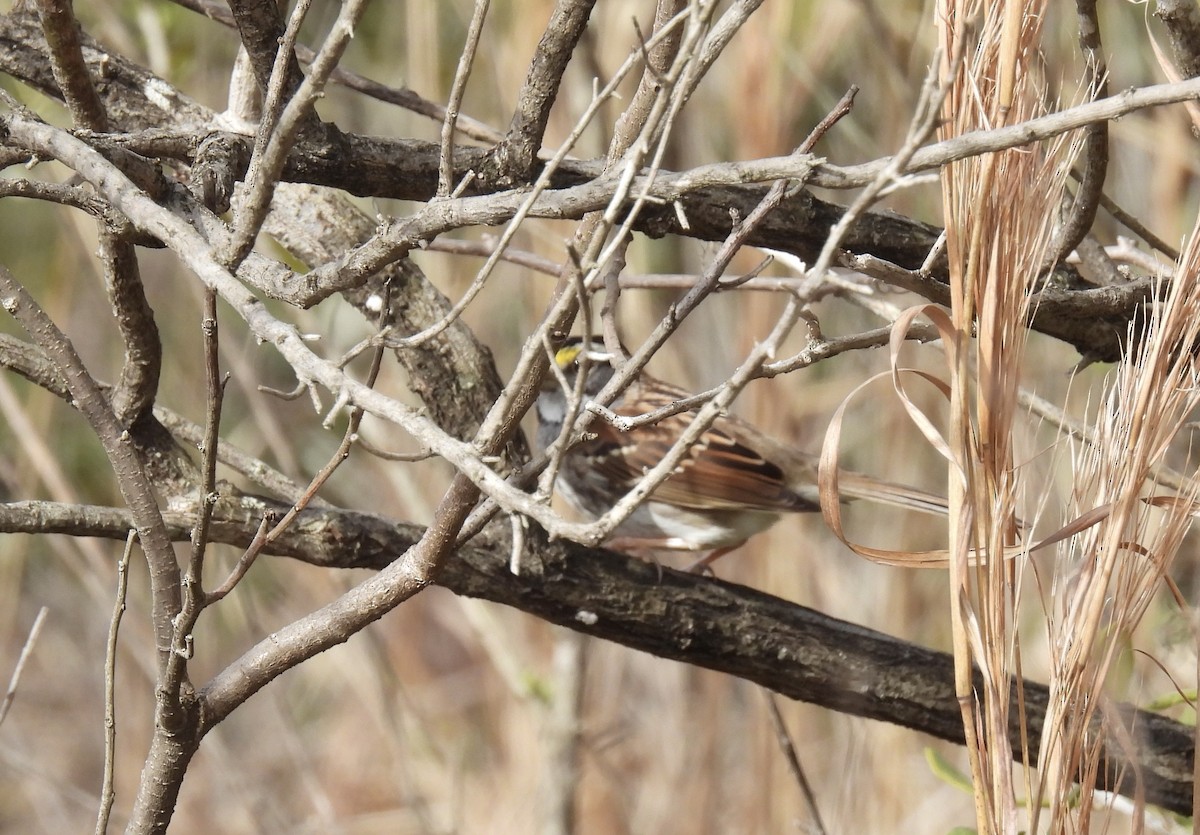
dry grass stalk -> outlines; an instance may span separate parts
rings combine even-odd
[[[1007,833],[1020,829],[1008,737],[1011,683],[1021,676],[1016,620],[1024,561],[999,558],[1012,543],[1012,517],[1017,495],[1012,442],[1029,291],[1047,247],[1072,148],[1063,144],[966,160],[943,171],[943,190],[957,348],[950,352],[952,395],[950,446],[957,456],[952,469],[951,609],[960,696],[976,795],[978,830]],[[1188,529],[1198,490],[1190,481],[1179,495],[1148,501],[1157,488],[1153,473],[1198,402],[1192,346],[1200,335],[1200,289],[1195,282],[1181,282],[1150,312],[1143,338],[1112,374],[1097,416],[1098,442],[1081,450],[1073,461],[1075,491],[1070,500],[1069,517],[1100,520],[1059,544],[1048,609],[1052,700],[1036,761],[1043,765],[1035,783],[1028,748],[1024,751],[1029,831],[1087,832],[1093,819],[1090,799],[1104,771],[1103,749],[1090,727],[1103,703],[1103,684],[1118,650],[1144,613]],[[946,136],[1034,116],[1041,97],[1027,69],[1040,36],[1041,4],[1026,3],[1020,19],[973,2],[942,6],[943,44],[947,54],[966,53],[945,99]],[[1181,277],[1200,268],[1200,249],[1194,235],[1178,267]],[[977,693],[972,681],[972,663],[983,672],[983,689]],[[1142,810],[1134,809],[1136,832]]]
[[[1080,782],[1086,799],[1104,770],[1090,724],[1104,705],[1104,684],[1118,651],[1125,645],[1171,565],[1190,524],[1200,487],[1193,478],[1174,495],[1158,495],[1153,471],[1200,402],[1194,346],[1200,335],[1200,284],[1194,278],[1200,267],[1200,227],[1194,230],[1178,267],[1179,282],[1160,286],[1159,303],[1150,308],[1144,336],[1111,374],[1097,418],[1098,444],[1082,448],[1075,461],[1076,487],[1069,508],[1075,517],[1105,507],[1109,512],[1099,523],[1058,546],[1049,619],[1051,646],[1051,701],[1041,748],[1042,773],[1037,796],[1049,804],[1051,832],[1087,832],[1091,804],[1069,804],[1072,783]]]
[[[963,160],[943,170],[943,200],[951,274],[955,344],[948,353],[952,393],[949,443],[955,457],[951,466],[950,607],[956,664],[956,686],[962,708],[975,794],[977,825],[980,832],[1016,832],[1019,812],[1012,776],[1013,751],[1008,737],[1011,686],[1022,675],[1016,626],[1022,561],[1004,558],[1015,541],[1014,513],[1017,492],[1012,443],[1030,294],[1049,243],[1072,151],[1066,141]],[[1031,0],[1018,6],[946,1],[940,9],[942,43],[950,80],[944,107],[944,138],[1037,116],[1044,98],[1035,70],[1045,4]],[[972,678],[973,664],[982,671],[983,689],[978,692]]]

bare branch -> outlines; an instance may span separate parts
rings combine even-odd
[[[1182,76],[1186,78],[1193,78],[1200,75],[1200,9],[1188,0],[1157,0],[1153,14],[1159,17],[1167,28],[1175,64]]]
[[[100,236],[99,255],[105,275],[105,284],[121,335],[125,353],[120,377],[112,394],[113,411],[122,425],[131,426],[151,410],[157,393],[162,361],[162,345],[153,312],[145,295],[135,248],[129,239],[117,237],[102,229]]]
[[[313,108],[316,101],[322,94],[329,75],[336,66],[353,35],[354,30],[365,9],[367,0],[351,0],[342,6],[329,34],[308,75],[295,91],[272,128],[266,128],[272,123],[274,95],[268,97],[268,107],[264,114],[264,132],[258,141],[247,173],[247,192],[236,213],[233,238],[230,242],[227,263],[235,269],[249,252],[263,222],[287,155],[298,133],[315,115]],[[287,30],[281,49],[294,42],[306,4],[300,3]]]
[[[445,121],[447,112],[445,107],[427,99],[408,88],[388,86],[338,66],[331,75],[330,80],[347,88],[379,101],[396,105],[439,122]],[[183,6],[223,24],[234,27],[234,19],[226,6],[213,0],[172,0],[178,5]],[[502,133],[487,125],[460,113],[456,120],[458,131],[473,139],[496,144],[504,138]],[[301,43],[295,46],[296,55],[302,64],[312,64],[317,53]]]
[[[241,40],[249,55],[256,79],[264,93],[268,90],[274,64],[285,30],[278,6],[271,0],[231,0],[229,6]],[[283,90],[286,99],[292,97],[303,81],[303,76],[294,53],[286,56],[287,64]]]
[[[1085,135],[1082,150],[1083,168],[1079,190],[1064,222],[1047,252],[1046,263],[1048,269],[1079,246],[1091,229],[1099,207],[1109,160],[1108,122],[1092,123],[1084,129]],[[1084,54],[1087,86],[1091,98],[1105,97],[1108,93],[1107,70],[1095,0],[1076,0],[1080,47]],[[1107,284],[1115,283],[1119,276],[1111,262],[1099,258]]]
[[[455,593],[504,603],[566,627],[660,656],[740,676],[790,698],[915,729],[961,745],[963,732],[953,688],[952,656],[920,647],[743,586],[665,569],[609,551],[588,549],[569,543],[536,543],[540,564],[519,578],[508,571],[506,539],[474,541],[443,566],[437,582]],[[382,568],[411,546],[421,529],[360,513],[308,511],[273,550],[321,565]],[[1121,705],[1116,713],[1140,743],[1135,750],[1148,801],[1185,815],[1191,810],[1192,728],[1157,714]],[[128,511],[37,503],[0,504],[0,531],[30,530],[23,509],[38,505],[37,516],[44,520],[93,519],[90,534],[122,540],[130,527]],[[1135,790],[1128,750],[1097,721],[1094,729],[1109,750],[1109,786],[1117,792]],[[1021,698],[1034,747],[1040,734],[1048,697],[1045,686],[1027,680],[1010,697]],[[219,541],[247,546],[259,523],[251,511],[234,524],[213,526]],[[202,693],[222,709],[241,692],[232,674],[215,678]],[[350,599],[323,615],[320,624],[340,623],[353,618]],[[187,540],[187,518],[169,513],[174,538]],[[300,648],[299,637],[290,630],[283,636],[289,647]],[[258,671],[262,648],[244,656]],[[314,644],[340,642],[317,630]],[[206,729],[225,716],[207,713]],[[644,605],[648,595],[656,605]]]
[[[558,93],[567,65],[586,26],[595,0],[556,0],[553,12],[535,52],[523,86],[518,96],[516,109],[504,140],[495,150],[496,182],[502,187],[530,180],[553,105]]]
[[[25,665],[31,655],[49,610],[43,606],[39,610],[11,674],[3,699],[0,703],[0,723],[1,725],[8,714],[15,699]]]
[[[108,131],[108,118],[103,104],[95,89],[82,56],[79,25],[74,16],[71,3],[66,0],[37,0],[37,9],[51,54],[54,76],[77,126],[97,131]]]
[[[653,235],[682,234],[711,239],[722,239],[729,231],[728,213],[712,211],[713,206],[742,206],[743,217],[762,195],[757,186],[709,189],[680,200],[690,225],[684,230],[673,210],[644,210],[637,227]],[[814,230],[829,228],[841,211],[802,193],[770,217],[750,243],[792,252],[811,259],[824,241]],[[912,269],[923,261],[937,235],[936,229],[887,215],[865,217],[845,243],[854,252],[869,252]],[[1073,343],[1084,355],[1107,360],[1120,354],[1124,325],[1092,327],[1085,323],[1057,322],[1039,313],[1034,326]],[[118,56],[102,55],[85,44],[88,61],[108,60],[109,84],[105,89],[121,96],[119,106],[125,119],[134,115],[129,104],[160,83],[123,63]],[[1195,95],[1189,87],[1163,86],[1147,99],[1141,93],[1125,94],[1067,111],[1069,127],[1094,117],[1105,118],[1129,105],[1140,106]],[[358,152],[332,155],[330,159],[356,159],[357,172],[341,170],[338,175],[385,183],[384,170],[396,171],[398,162],[412,160],[427,172],[436,171],[437,147],[431,145],[424,163],[410,144],[404,152],[391,151],[379,156],[390,168],[359,165]],[[39,66],[21,40],[4,35],[21,31],[17,17],[9,15],[0,31],[0,37],[15,49],[0,49],[0,64],[25,77]],[[838,172],[831,185],[857,183],[876,163],[838,169],[825,165],[818,166],[810,181],[823,184],[830,172]],[[943,160],[973,149],[955,144],[931,146],[915,154],[913,164],[933,162],[931,151]],[[1026,136],[1021,125],[1006,135],[986,132],[991,137],[983,146],[990,147],[997,135],[1007,142],[1035,139],[1044,133],[1047,123],[1035,120],[1036,135]],[[490,223],[511,213],[511,209],[494,213],[481,212],[460,222]],[[176,118],[193,119],[194,105],[177,97]],[[551,216],[577,215],[570,206],[560,204],[546,213]],[[290,298],[294,295],[278,286],[265,292]],[[427,196],[436,186],[436,177],[427,177]],[[796,172],[773,170],[762,175],[786,176]],[[156,106],[146,103],[147,112],[162,113]],[[953,142],[974,141],[980,137],[966,136]],[[1134,307],[1124,312],[1125,322],[1132,316]],[[563,165],[564,175],[578,164]],[[350,283],[362,282],[362,276],[351,276]],[[437,234],[437,227],[431,225],[426,234]],[[196,123],[205,125],[207,117],[198,117]],[[932,299],[943,291],[934,286]],[[134,116],[144,125],[148,116]],[[758,179],[752,174],[738,179]]]
[[[442,130],[437,193],[438,198],[450,196],[454,175],[453,160],[454,140],[460,108],[475,57],[477,52],[485,18],[490,4],[490,0],[476,0],[465,43],[461,52],[445,113]]]
[[[105,753],[100,805],[95,829],[96,835],[105,835],[115,798],[116,700],[116,659],[120,623],[126,608],[129,564],[137,533],[131,528],[128,534],[125,547],[117,565],[117,587],[113,611],[110,622],[106,646],[105,671]]]
[[[593,0],[557,0],[503,137],[459,115],[475,57],[491,51],[480,0],[461,54],[421,66],[445,77],[460,58],[447,108],[335,67],[364,0],[342,2],[337,26],[317,56],[296,43],[308,0],[298,0],[286,31],[275,0],[179,0],[179,4],[237,26],[245,44],[232,80],[260,85],[231,84],[229,111],[217,114],[76,28],[66,0],[32,0],[61,19],[37,18],[24,3],[0,18],[0,72],[68,103],[78,130],[50,126],[0,89],[0,165],[54,163],[48,170],[10,171],[0,190],[81,208],[102,220],[101,250],[126,359],[115,388],[93,379],[63,336],[8,273],[0,272],[0,302],[34,335],[29,343],[0,333],[0,364],[58,396],[93,425],[133,510],[0,500],[0,530],[111,536],[141,530],[150,567],[157,713],[130,825],[135,832],[165,832],[191,760],[207,732],[280,674],[340,643],[432,584],[518,607],[545,621],[760,683],[780,693],[856,715],[881,718],[961,743],[964,732],[948,657],[840,623],[753,591],[669,572],[570,542],[599,543],[662,481],[749,381],[794,371],[846,351],[937,336],[929,326],[894,334],[890,284],[942,301],[951,293],[944,233],[934,226],[869,206],[898,193],[897,207],[923,206],[940,169],[952,161],[1087,130],[1142,107],[1200,98],[1200,80],[1127,91],[1019,124],[930,143],[939,90],[930,81],[902,145],[840,142],[835,164],[816,156],[817,142],[851,106],[847,97],[790,156],[724,161],[729,146],[779,154],[830,88],[809,86],[744,131],[710,136],[704,106],[755,90],[753,76],[714,69],[727,47],[747,47],[748,65],[764,59],[735,35],[771,38],[778,19],[751,19],[762,0],[656,0],[653,32],[585,37]],[[214,326],[220,298],[252,355],[310,399],[327,428],[349,416],[341,445],[307,486],[219,440],[222,388],[215,331],[207,337],[208,423],[200,428],[155,404],[163,356],[134,256],[133,244],[168,249],[157,262],[185,272],[183,287],[205,293],[205,316]],[[1114,358],[1138,335],[1153,283],[1139,274],[1171,272],[1124,244],[1121,285],[1090,290],[1074,265],[1106,250],[1085,234],[1102,203],[1103,157],[1098,146],[1061,245],[1078,253],[1021,296],[1031,326],[1075,345],[1087,358]],[[290,624],[243,636],[249,651],[193,688],[192,633],[204,608],[232,594],[262,554],[290,555],[314,565],[379,568],[347,593]],[[698,415],[628,497],[597,522],[564,521],[546,496],[572,434],[596,417],[628,429],[686,409]],[[603,406],[709,295],[768,288],[784,296],[713,300],[714,321],[690,323],[706,334],[735,335],[744,357],[728,381],[666,409],[627,419]],[[1188,729],[1141,712],[1100,708],[1080,736],[1110,754],[1108,786],[1185,811],[1193,791]],[[317,494],[351,452],[367,412],[408,436],[384,443],[436,459],[430,467],[393,467],[386,480],[436,474],[414,488],[438,506],[428,526],[333,508]],[[568,328],[596,337],[601,328],[619,374],[594,403],[576,386],[562,444],[530,462],[520,425]],[[312,104],[336,80],[439,119],[440,142],[349,134],[316,118]],[[1021,727],[995,723],[997,741],[1011,731],[1027,753],[1047,720],[1047,690],[987,675],[987,698],[1021,717]],[[678,275],[627,275],[626,248],[635,236],[675,236]],[[876,42],[890,42],[894,77],[879,90],[901,98],[923,62],[875,19]],[[305,408],[267,402],[260,437],[292,471],[308,466],[288,446],[273,410]],[[233,567],[206,594],[202,564],[216,542],[243,548]],[[567,777],[578,754],[578,690],[557,736]],[[221,460],[287,502],[253,496],[216,478]],[[221,345],[257,408],[263,382],[228,345]],[[567,97],[569,61],[586,58],[593,94]],[[557,147],[544,147],[557,98],[575,121]],[[439,9],[422,22],[438,26],[436,53],[466,22]],[[861,332],[830,309],[862,306],[884,326]],[[553,817],[569,829],[574,788],[559,779]],[[865,190],[848,208],[814,197],[817,188]],[[530,301],[502,323],[488,306],[501,294]],[[506,384],[471,326],[477,321],[511,372]],[[641,82],[617,124],[605,124],[620,91],[632,91],[634,73]],[[182,578],[170,545],[191,533],[193,550]],[[346,195],[400,199],[413,205],[353,208]],[[409,254],[424,249],[485,257],[472,276],[465,260]],[[117,622],[110,622],[107,706],[111,717]],[[664,309],[631,286],[676,287]],[[403,372],[376,388],[374,378],[389,355]],[[554,287],[522,270],[494,270],[503,259],[555,277]],[[1079,0],[1084,39],[1096,21],[1093,0]],[[16,431],[44,447],[23,414],[12,414]],[[622,339],[655,330],[628,358]],[[1012,38],[997,83],[1012,83]],[[718,364],[698,355],[697,376],[711,379]],[[485,137],[495,147],[456,146],[461,136]],[[111,809],[111,776],[105,778],[100,819]],[[580,157],[612,134],[603,158]],[[998,746],[997,773],[1007,774],[1007,750]],[[187,357],[169,364],[198,379]],[[307,81],[298,68],[307,55],[315,62]],[[959,684],[972,687],[971,670],[959,666]],[[750,117],[749,97],[729,113]],[[765,278],[780,263],[795,275]],[[890,123],[869,139],[896,136]],[[849,281],[833,264],[862,272]],[[370,374],[357,373],[371,350]]]
[[[137,531],[149,564],[153,599],[152,610],[153,622],[159,649],[159,663],[164,666],[171,643],[172,622],[179,609],[179,571],[153,491],[128,432],[120,425],[101,389],[87,371],[71,343],[6,268],[0,265],[0,305],[22,325],[46,355],[57,365],[78,408],[87,420],[103,446],[116,475],[119,487],[134,516]]]
[[[125,361],[119,383],[114,393],[113,408],[120,423],[129,426],[151,407],[157,387],[161,358],[161,346],[151,310],[145,298],[133,243],[102,229],[100,236],[100,258],[105,274],[105,281],[125,346]],[[50,50],[53,71],[76,125],[87,130],[105,132],[109,127],[108,115],[94,85],[83,57],[79,26],[70,3],[63,0],[38,0],[38,11]],[[115,158],[143,184],[154,182],[157,175],[150,170],[145,160],[137,159],[129,152],[119,151]]]
[[[651,105],[659,90],[660,80],[676,59],[682,38],[683,26],[669,25],[684,9],[684,0],[658,0],[653,28],[656,33],[666,33],[653,45],[648,47],[644,45],[646,66],[636,92],[628,107],[616,120],[608,154],[610,160],[618,159],[626,152],[642,129],[649,116]]]

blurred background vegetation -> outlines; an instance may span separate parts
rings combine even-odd
[[[560,630],[523,614],[433,588],[339,648],[316,657],[271,685],[207,737],[184,785],[173,831],[358,833],[532,832],[547,766],[543,736],[559,687],[553,661]],[[592,641],[587,648],[580,832],[802,832],[809,815],[776,742],[762,692],[748,683]],[[840,164],[872,160],[900,147],[932,52],[932,2],[766,2],[707,78],[676,128],[667,168],[783,154],[793,149],[852,83],[862,87],[852,113],[823,140],[817,152]],[[0,536],[0,676],[11,670],[39,607],[49,607],[48,619],[0,737],[0,831],[79,832],[94,820],[103,759],[103,659],[120,545],[61,537]],[[961,751],[901,729],[791,703],[780,704],[831,832],[945,832],[972,820],[972,799],[925,764],[927,746],[961,767]],[[721,576],[924,645],[948,648],[945,576],[881,567],[851,556],[813,516],[787,519],[717,565]],[[0,256],[69,334],[98,378],[113,380],[121,359],[96,263],[94,221],[35,201],[0,200]],[[81,418],[52,397],[6,374],[0,377],[0,491],[7,497],[119,504],[107,462]],[[87,32],[214,109],[223,110],[236,41],[231,31],[169,2],[76,3]],[[302,481],[323,464],[340,440],[306,399],[286,402],[256,390],[260,383],[292,388],[287,368],[228,316],[222,322],[223,363],[234,374],[226,401],[223,436]],[[1106,192],[1165,240],[1175,243],[1194,221],[1197,154],[1184,112],[1172,108],[1129,116],[1112,125],[1113,159]],[[375,2],[341,66],[444,103],[472,9],[467,0]],[[359,572],[320,570],[289,560],[263,559],[234,594],[202,619],[192,675],[200,682],[269,632],[312,610],[355,583]],[[658,375],[695,389],[720,381],[770,326],[785,300],[777,294],[741,292],[711,298],[652,366]],[[738,409],[774,434],[815,450],[831,411],[856,384],[888,366],[882,350],[845,356],[748,389]],[[199,286],[168,253],[141,251],[141,264],[167,352],[160,402],[199,422],[203,416]],[[552,5],[549,0],[494,0],[462,112],[502,130]],[[153,643],[147,620],[145,571],[135,562],[119,657],[117,818],[129,807],[150,732]],[[850,466],[937,490],[945,471],[880,384],[851,411],[842,444]],[[654,3],[602,0],[567,75],[546,140],[555,146],[636,41],[633,19],[649,30]],[[336,503],[424,523],[451,474],[440,461],[400,465],[357,454],[323,494]],[[505,264],[466,317],[506,374],[553,287],[553,278]],[[1169,674],[1190,681],[1186,627],[1164,599],[1123,664],[1116,691],[1140,705],[1175,692]],[[1161,36],[1145,4],[1101,3],[1112,90],[1164,80],[1150,43]],[[437,140],[440,124],[334,86],[318,109],[345,131]],[[1025,383],[1046,397],[1080,416],[1104,366],[1069,374],[1078,358],[1066,347],[1034,334]],[[854,537],[889,547],[937,547],[945,535],[926,519],[866,508],[846,512]],[[1053,3],[1045,60],[1047,85],[1067,100],[1076,97],[1079,73],[1073,8]],[[696,273],[714,248],[694,241],[638,239],[630,250],[629,273]],[[335,299],[286,317],[325,337],[326,356],[335,356],[370,333],[362,318]],[[412,258],[445,294],[457,298],[481,261],[419,251]],[[1070,488],[1050,432],[1031,422],[1021,451],[1040,468],[1051,495]],[[676,293],[632,290],[622,323],[629,343],[646,334]],[[932,178],[887,198],[885,208],[940,224],[939,185]],[[572,223],[527,223],[515,246],[561,262]],[[863,310],[832,300],[818,308],[827,335],[881,325]],[[622,102],[614,102],[583,138],[577,156],[600,156]],[[335,2],[316,0],[303,40],[315,47],[336,14]],[[0,77],[0,83],[54,123],[67,124],[60,107]],[[394,427],[366,420],[363,434],[387,450],[412,448]],[[403,216],[410,208],[398,200],[358,201],[370,215]],[[937,347],[909,348],[911,363],[937,369]],[[402,396],[406,382],[394,368],[384,372],[380,388]],[[208,576],[218,576],[237,554],[216,546]],[[1126,234],[1101,213],[1100,238]],[[750,269],[763,253],[748,250],[734,268]],[[1040,677],[1035,640],[1024,671]],[[848,204],[851,194],[821,195]]]

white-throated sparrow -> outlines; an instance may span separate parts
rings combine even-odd
[[[649,549],[727,552],[773,524],[782,513],[820,511],[817,483],[818,458],[775,441],[744,420],[721,415],[686,454],[677,468],[615,531],[615,536]],[[687,411],[624,433],[599,417],[589,424],[586,438],[564,455],[556,483],[557,491],[576,509],[594,519],[604,514],[638,482],[645,472],[663,458],[694,416]],[[844,470],[838,476],[840,495],[940,514],[946,513],[946,500],[929,493]],[[689,396],[685,392],[642,372],[610,407],[616,414],[639,417]],[[538,443],[544,449],[561,435],[571,395],[555,375],[548,376],[537,401]],[[584,343],[572,337],[557,351],[554,360],[573,388],[582,367],[587,368],[583,391],[584,402],[598,394],[615,372],[604,362],[581,366]]]

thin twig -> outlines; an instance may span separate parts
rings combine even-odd
[[[211,605],[226,596],[245,575],[262,551],[284,534],[296,519],[316,497],[319,491],[333,474],[349,456],[352,445],[358,441],[358,431],[365,411],[359,406],[354,406],[350,408],[348,424],[338,448],[324,466],[316,473],[302,493],[283,517],[276,521],[273,514],[264,517],[253,540],[243,553],[226,579],[212,592],[204,597],[204,606]],[[374,386],[381,368],[385,347],[382,341],[377,341],[365,383],[368,388]],[[380,322],[381,331],[390,328],[389,316],[390,306],[385,298],[383,307],[384,315]]]
[[[488,259],[478,272],[472,283],[450,310],[437,322],[399,341],[396,347],[415,347],[437,336],[457,321],[482,290],[507,247],[545,191],[550,188],[553,176],[607,100],[614,95],[619,84],[636,65],[639,54],[635,49],[605,86],[599,91],[579,118],[574,128],[553,156],[544,165],[537,179],[527,193],[520,191],[520,200]],[[439,205],[448,205],[445,200]]]
[[[441,135],[441,149],[439,161],[439,175],[436,196],[441,197],[449,197],[454,175],[453,166],[454,138],[461,105],[474,60],[477,53],[484,22],[490,5],[490,0],[476,0],[466,39],[460,55],[446,108]]]
[[[32,653],[48,612],[48,607],[43,606],[36,617],[21,651],[11,676],[3,699],[0,703],[0,724],[2,724],[13,704],[25,665]]]
[[[392,87],[373,80],[353,71],[338,66],[330,76],[330,80],[367,97],[398,106],[439,122],[446,119],[446,108],[405,87]],[[190,9],[226,26],[235,27],[235,21],[227,6],[214,0],[171,0],[176,4]],[[503,139],[503,133],[475,119],[460,114],[457,118],[457,131],[473,139],[494,144]],[[304,44],[295,44],[295,55],[302,64],[312,64],[317,54]]]
[[[356,441],[357,446],[365,453],[385,461],[409,463],[427,460],[435,456],[430,450],[404,453],[382,449],[360,436]]]
[[[815,830],[820,835],[826,835],[827,831],[823,823],[815,795],[800,761],[799,756],[773,694],[768,689],[761,689],[767,704],[768,712],[780,749],[796,782],[802,793],[811,813]]]
[[[1144,241],[1151,247],[1167,257],[1171,261],[1176,263],[1179,259],[1179,250],[1164,241],[1151,231],[1135,217],[1120,207],[1114,200],[1102,193],[1099,198],[1100,204],[1112,217]]]
[[[218,496],[216,490],[216,473],[225,382],[221,375],[219,359],[219,329],[216,292],[205,287],[202,327],[205,366],[206,418],[201,452],[202,457],[199,507],[191,538],[188,564],[183,579],[183,604],[181,612],[174,625],[175,632],[166,680],[167,692],[174,694],[186,675],[187,663],[193,650],[191,635],[206,602],[203,587],[203,572],[204,556],[209,543],[209,525]]]
[[[527,251],[508,248],[501,251],[494,236],[488,235],[481,240],[462,240],[443,237],[429,242],[426,249],[432,251],[475,256],[486,258],[498,253],[499,259],[511,263],[548,275],[556,277],[561,273],[561,263]],[[0,180],[0,186],[6,181]]]
[[[238,560],[234,567],[224,581],[210,592],[205,595],[204,602],[205,607],[215,604],[229,594],[237,584],[242,580],[265,546],[269,543],[267,538],[268,528],[275,524],[275,517],[273,513],[267,513],[261,520],[252,540]]]
[[[125,611],[128,582],[128,571],[134,543],[137,538],[136,530],[130,529],[125,546],[117,565],[117,586],[113,612],[110,622],[106,646],[105,671],[105,746],[104,770],[100,795],[101,799],[95,830],[96,835],[106,835],[115,795],[116,706],[115,701],[116,679],[116,659],[120,624]]]

